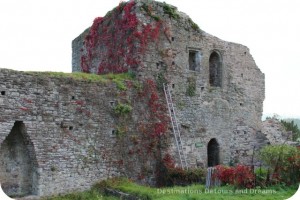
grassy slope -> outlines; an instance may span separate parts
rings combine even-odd
[[[236,190],[231,186],[227,186],[219,187],[209,190],[205,190],[205,186],[201,185],[194,185],[186,187],[181,187],[163,188],[159,189],[138,185],[127,180],[115,180],[111,181],[107,181],[103,183],[97,185],[90,191],[83,193],[79,193],[63,197],[57,197],[50,200],[83,200],[88,199],[95,200],[93,199],[113,200],[114,198],[102,196],[100,190],[104,187],[110,187],[128,193],[138,196],[142,199],[165,200],[211,200],[238,200],[242,199],[249,200],[281,200],[286,199],[292,196],[295,192],[297,188],[295,187],[284,187],[284,188],[277,186],[262,190],[257,189],[255,190],[244,189],[240,190]],[[262,194],[262,192],[269,192],[266,194]],[[89,196],[81,196],[84,194]]]

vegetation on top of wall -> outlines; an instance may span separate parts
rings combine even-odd
[[[192,29],[196,31],[200,31],[201,30],[197,24],[190,18],[188,20],[191,25]]]
[[[285,127],[286,131],[292,131],[293,133],[293,141],[297,141],[300,140],[300,130],[297,124],[292,121],[280,120],[282,121],[280,121],[283,126]]]
[[[148,15],[156,21],[160,21],[160,17],[153,14],[152,11],[152,7],[151,6],[146,4],[147,3],[143,3],[141,7]]]
[[[180,18],[179,14],[177,13],[177,9],[174,7],[164,2],[163,5],[163,9],[165,14],[168,14],[170,18],[172,18],[176,20]]]
[[[27,74],[39,76],[44,77],[63,78],[70,78],[76,80],[80,80],[90,82],[107,83],[111,81],[112,82],[116,83],[118,89],[122,90],[126,90],[126,87],[124,82],[128,80],[134,80],[134,76],[131,72],[115,74],[110,73],[108,74],[100,75],[89,73],[74,72],[74,73],[54,72],[26,72]]]

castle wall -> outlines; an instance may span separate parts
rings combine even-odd
[[[256,65],[247,47],[239,44],[224,41],[199,29],[186,14],[177,11],[175,7],[168,5],[170,9],[174,9],[173,15],[165,11],[165,3],[142,1],[136,1],[136,5],[132,11],[137,13],[136,15],[141,24],[149,24],[154,28],[156,23],[152,16],[162,19],[159,37],[155,40],[149,42],[144,53],[140,53],[141,61],[137,74],[140,79],[149,78],[167,82],[172,88],[173,99],[177,109],[178,121],[181,126],[186,153],[191,165],[198,163],[203,166],[207,166],[207,143],[215,137],[220,146],[220,159],[221,163],[238,162],[250,163],[254,149],[266,144],[265,139],[261,133],[261,120],[264,95],[264,75]],[[101,39],[99,45],[93,49],[93,55],[101,55],[105,49],[101,45]],[[82,46],[73,45],[73,50],[77,52],[76,56],[85,54],[86,50],[79,52],[79,48],[86,48]],[[99,57],[91,58],[92,68],[98,67]],[[84,40],[84,33],[73,42],[77,44],[79,40]],[[172,153],[176,157],[175,141]],[[147,6],[151,9],[151,13],[144,11]],[[108,30],[113,24],[108,23]],[[118,29],[114,34],[119,35]],[[216,79],[213,85],[212,78]],[[81,63],[73,63],[79,65]]]
[[[28,193],[42,195],[47,195],[87,189],[96,181],[112,176],[116,176],[118,171],[113,163],[117,158],[117,152],[113,153],[112,149],[115,144],[115,136],[111,134],[115,124],[111,112],[110,101],[115,101],[116,84],[109,84],[104,87],[100,84],[77,81],[66,78],[53,78],[0,69],[0,88],[1,92],[0,99],[0,146],[1,150],[0,163],[0,178],[2,186],[7,193],[15,195],[20,195]],[[22,134],[14,136],[14,122],[23,122]],[[28,182],[30,177],[33,179],[31,183],[23,184],[23,180]],[[30,167],[32,161],[35,167]],[[28,171],[28,167],[35,171]],[[20,192],[21,188],[25,190]],[[20,163],[15,165],[12,163]]]

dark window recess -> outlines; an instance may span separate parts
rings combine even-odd
[[[195,71],[196,67],[195,56],[196,56],[196,52],[190,51],[189,54],[189,70],[191,70]]]
[[[73,126],[69,126],[69,130],[73,130]]]
[[[116,130],[112,130],[112,135],[116,135]]]
[[[7,93],[5,91],[1,91],[1,95],[5,95]]]
[[[242,72],[241,77],[243,77],[243,73]]]
[[[172,65],[175,65],[175,62],[173,60]]]
[[[243,103],[240,103],[240,106],[243,106]]]
[[[173,41],[176,39],[173,37],[170,39]]]
[[[201,91],[204,91],[204,87],[201,87]]]
[[[200,59],[201,61],[200,53],[197,51],[189,51],[189,70],[196,71],[200,71]]]
[[[216,52],[212,52],[209,59],[209,82],[211,86],[217,87],[221,87],[222,78],[221,61],[220,55]]]
[[[74,100],[75,100],[75,96],[72,96],[71,99]]]
[[[174,89],[175,88],[175,84],[172,84],[172,88]]]

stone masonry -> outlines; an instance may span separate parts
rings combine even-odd
[[[157,42],[149,43],[144,54],[133,52],[134,56],[141,57],[139,66],[135,70],[139,79],[164,77],[171,88],[183,137],[185,151],[191,166],[207,166],[207,145],[211,139],[215,139],[219,148],[219,159],[221,163],[238,162],[248,162],[254,150],[265,144],[266,139],[261,132],[262,125],[261,120],[264,96],[264,75],[256,65],[247,47],[239,44],[224,41],[199,29],[186,14],[179,12],[176,7],[163,3],[152,1],[142,0],[137,1],[130,13],[136,13],[139,21],[139,29],[146,24],[155,24],[154,16],[162,20],[162,29]],[[86,30],[73,41],[73,71],[80,71],[81,59],[88,53],[85,45],[89,30]],[[99,55],[91,58],[90,63],[91,72],[96,72],[103,54],[106,50],[100,39],[98,45],[91,49],[92,55]],[[109,24],[105,31],[115,24],[109,22],[111,13],[103,20],[102,25]],[[99,35],[103,34],[104,28],[98,28]],[[175,142],[173,154],[176,158]],[[112,11],[117,12],[118,8]]]
[[[264,75],[256,65],[247,47],[239,44],[224,41],[199,29],[187,15],[178,11],[176,7],[163,3],[146,0],[135,0],[129,10],[125,3],[111,11],[102,20],[96,32],[91,33],[91,28],[85,31],[72,42],[72,65],[73,73],[88,69],[92,73],[98,73],[109,58],[100,55],[107,55],[108,48],[112,48],[109,54],[121,52],[126,54],[117,64],[136,75],[136,85],[141,84],[147,79],[155,80],[158,86],[162,82],[167,83],[171,91],[182,136],[183,146],[189,167],[205,167],[220,164],[238,163],[251,164],[253,152],[269,142],[263,133],[261,120],[264,96]],[[137,88],[120,89],[117,83],[110,81],[102,83],[64,77],[54,77],[48,74],[18,72],[0,68],[0,149],[0,182],[7,194],[16,196],[35,195],[44,196],[86,189],[97,181],[113,176],[124,175],[134,178],[138,177],[140,172],[146,169],[148,178],[154,175],[155,159],[143,159],[129,155],[138,141],[142,140],[137,129],[141,121],[147,121],[140,114],[149,111],[146,103],[138,98]],[[138,20],[137,30],[141,30],[148,25],[161,29],[154,41],[143,41],[146,45],[145,49],[140,50],[142,40],[139,32],[129,34],[121,41],[129,41],[131,35],[136,35],[137,39],[133,41],[133,52],[125,45],[118,49],[117,45],[108,47],[109,44],[117,44],[115,38],[107,39],[105,45],[101,39],[87,46],[87,37],[106,34],[106,30],[113,30],[117,23],[113,23],[111,15],[121,19],[126,15]],[[170,129],[167,138],[167,150],[179,164],[177,148]],[[114,107],[120,103],[131,104],[132,110],[128,116],[115,116]],[[115,133],[120,133],[120,124],[126,124],[126,136],[121,138]],[[130,171],[124,166],[124,162],[136,166]],[[136,59],[129,64],[126,51]],[[159,95],[161,103],[165,103],[162,90]],[[123,34],[119,30],[114,30],[114,35]],[[121,22],[129,25],[132,21],[125,20]],[[106,72],[111,72],[105,67]]]

